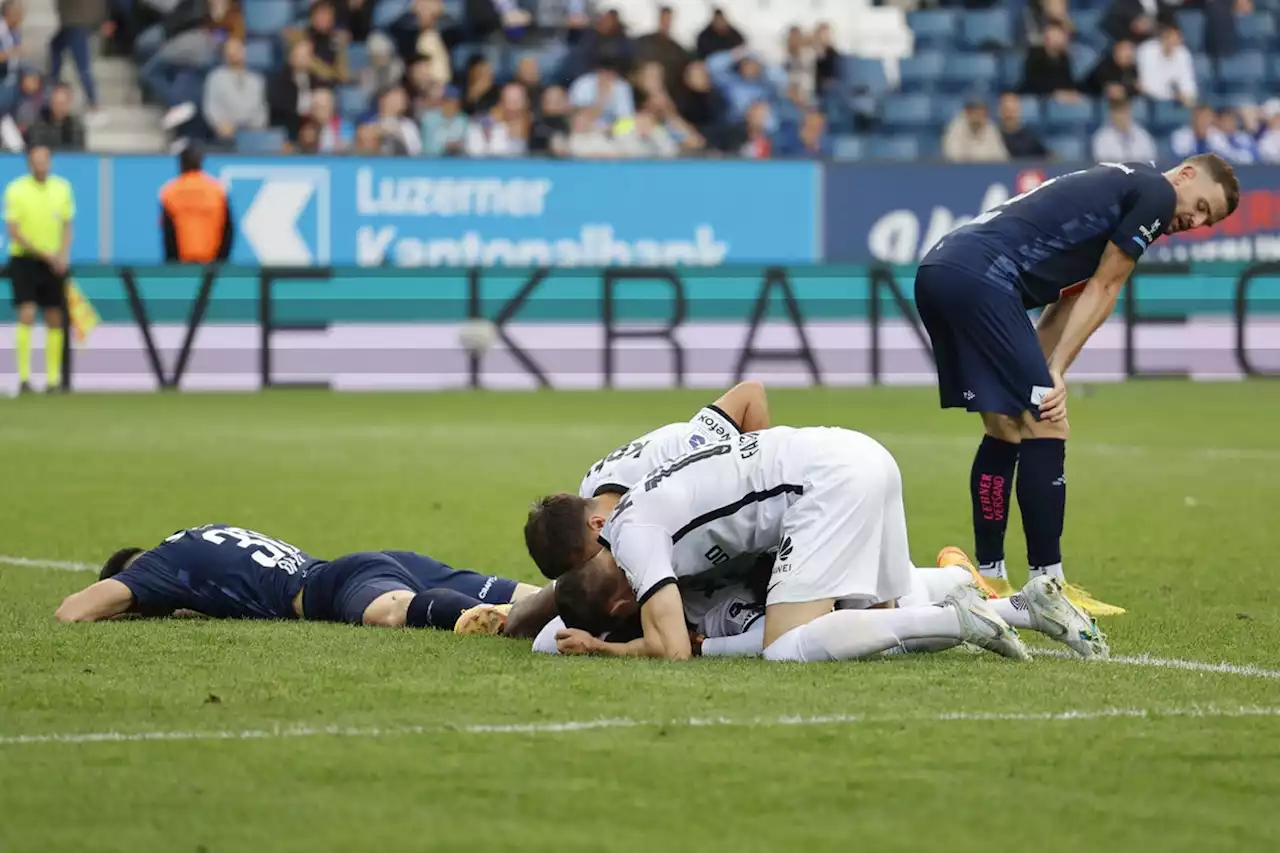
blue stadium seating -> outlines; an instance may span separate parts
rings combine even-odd
[[[1015,90],[1020,87],[1024,74],[1025,60],[1021,55],[1011,54],[1000,57],[1000,84],[1002,88]]]
[[[1040,100],[1033,96],[1024,96],[1020,98],[1020,103],[1023,122],[1028,128],[1039,128],[1044,122],[1044,111]]]
[[[953,55],[946,64],[942,80],[942,86],[946,91],[955,92],[991,91],[998,87],[998,65],[996,57],[983,53]]]
[[[936,89],[945,69],[946,58],[941,52],[918,52],[914,55],[899,61],[900,89],[905,93],[923,92],[930,93]]]
[[[850,135],[842,135],[835,138],[832,149],[834,160],[861,160],[865,155],[866,146],[862,137]]]
[[[374,27],[378,29],[387,29],[398,23],[410,13],[412,0],[379,0],[374,9],[372,22]]]
[[[1071,15],[1076,28],[1075,38],[1078,42],[1087,44],[1099,50],[1105,50],[1110,38],[1101,30],[1100,26],[1105,10],[1101,9],[1073,9]]]
[[[282,152],[286,137],[284,131],[276,128],[271,128],[264,130],[239,130],[235,136],[235,147],[238,152],[257,154],[273,154]]]
[[[359,71],[368,67],[370,62],[368,50],[366,45],[362,43],[353,43],[348,46],[347,53],[348,66],[351,71]]]
[[[908,16],[908,24],[914,34],[917,50],[924,48],[934,49],[948,46],[954,42],[958,31],[959,19],[955,11],[946,9],[911,12]]]
[[[1130,101],[1131,110],[1134,120],[1143,127],[1149,127],[1151,120],[1151,112],[1150,102],[1143,98],[1135,98]]]
[[[345,86],[339,88],[337,92],[337,108],[340,115],[347,120],[353,121],[370,108],[369,99],[365,92],[357,86]]]
[[[917,137],[917,155],[919,159],[926,160],[936,160],[941,159],[941,138],[939,134],[930,134]]]
[[[295,10],[289,0],[254,0],[244,5],[243,16],[246,32],[250,36],[278,37],[284,28],[292,25],[295,20]]]
[[[1099,58],[1099,51],[1086,44],[1072,44],[1069,49],[1070,64],[1073,76],[1077,81],[1087,77]]]
[[[1277,28],[1275,16],[1268,11],[1262,11],[1249,15],[1237,17],[1237,27],[1240,38],[1241,45],[1249,49],[1264,49],[1277,47]]]
[[[1177,13],[1177,21],[1182,31],[1184,42],[1193,53],[1202,53],[1205,48],[1205,20],[1203,12],[1196,10],[1182,10]]]
[[[880,60],[857,57],[844,57],[841,62],[841,78],[853,92],[879,96],[888,91],[888,83],[883,64]]]
[[[1182,126],[1188,124],[1190,117],[1190,110],[1178,103],[1169,101],[1155,102],[1148,130],[1155,136],[1165,135]]]
[[[871,139],[868,154],[872,159],[902,161],[910,161],[919,159],[920,147],[918,139],[913,136],[878,136]]]
[[[1193,61],[1198,88],[1201,93],[1211,92],[1214,88],[1216,79],[1212,62],[1208,57],[1202,54],[1198,54],[1193,57]]]
[[[276,66],[275,46],[270,40],[249,38],[245,45],[245,58],[246,66],[265,75],[271,72]]]
[[[1044,124],[1049,130],[1056,133],[1081,132],[1091,127],[1095,122],[1095,110],[1093,102],[1085,98],[1075,102],[1065,102],[1049,99],[1045,106]]]
[[[933,98],[926,94],[902,94],[891,96],[886,99],[882,108],[881,121],[883,128],[890,133],[932,131],[936,129],[937,123],[935,119]]]
[[[1226,94],[1256,92],[1260,81],[1265,79],[1266,72],[1264,55],[1260,52],[1253,51],[1241,53],[1219,61],[1217,89]]]
[[[1088,146],[1085,139],[1082,135],[1059,135],[1051,137],[1046,140],[1046,145],[1054,157],[1060,160],[1073,163],[1078,163],[1090,160]]]
[[[963,17],[962,30],[962,42],[972,49],[985,50],[997,49],[1002,50],[1013,47],[1013,30],[1010,13],[1002,8],[970,11]]]
[[[1271,58],[1270,75],[1270,80],[1274,83],[1280,83],[1280,56],[1276,56]]]

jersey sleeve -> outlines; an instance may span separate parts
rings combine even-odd
[[[164,563],[140,558],[112,578],[127,586],[134,599],[130,611],[146,613],[170,611],[183,608],[187,597],[187,587],[179,579],[176,573]]]
[[[635,524],[614,531],[615,542],[602,541],[609,547],[617,563],[627,578],[642,606],[657,591],[676,581],[672,560],[673,543],[669,532],[655,525]]]
[[[1145,252],[1164,232],[1171,222],[1176,210],[1176,190],[1161,173],[1142,172],[1139,179],[1135,180],[1124,200],[1120,223],[1110,241],[1134,260],[1140,259]]]
[[[4,220],[8,223],[16,222],[21,217],[20,196],[20,192],[19,187],[15,184],[10,184],[5,190],[3,203],[4,207]]]
[[[733,439],[742,433],[741,426],[718,407],[712,404],[701,409],[690,422],[711,440],[720,440]]]
[[[561,617],[556,616],[539,633],[533,643],[532,649],[534,653],[553,654],[558,654],[556,636],[559,631],[566,629],[566,625]]]

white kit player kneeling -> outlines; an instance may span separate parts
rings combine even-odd
[[[987,602],[962,567],[917,570],[910,561],[900,472],[890,452],[867,436],[843,429],[777,427],[697,449],[650,473],[620,501],[600,532],[601,552],[561,578],[555,589],[557,607],[566,625],[592,636],[639,613],[642,636],[628,643],[578,642],[574,631],[563,631],[560,650],[684,659],[694,654],[681,589],[738,561],[777,550],[767,588],[760,644],[766,659],[796,661],[860,659],[887,651],[939,649],[966,642],[1016,660],[1030,657],[1010,622],[1047,633],[1085,657],[1106,657],[1107,644],[1092,621],[1067,600],[1053,578],[1037,580],[1012,599]],[[866,609],[898,601],[897,608]]]

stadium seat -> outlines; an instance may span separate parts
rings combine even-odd
[[[1184,42],[1191,51],[1195,54],[1203,53],[1205,49],[1205,23],[1204,12],[1197,10],[1182,10],[1177,13],[1177,22],[1182,32]]]
[[[393,27],[410,13],[412,0],[381,0],[374,6],[372,22],[375,29],[387,29]]]
[[[282,153],[286,138],[284,131],[276,128],[270,128],[265,130],[239,130],[235,136],[235,146],[237,152],[255,154],[275,154]]]
[[[920,151],[918,141],[914,136],[888,136],[886,137],[876,137],[871,140],[868,153],[870,158],[878,160],[911,161],[918,160]]]
[[[1059,133],[1070,132],[1082,132],[1092,126],[1095,120],[1094,102],[1085,98],[1075,102],[1064,102],[1049,98],[1045,106],[1044,123],[1051,132]]]
[[[1133,118],[1136,123],[1144,127],[1149,127],[1151,120],[1151,111],[1150,102],[1144,98],[1135,98],[1130,101],[1130,105]]]
[[[1203,54],[1198,54],[1193,57],[1193,61],[1198,89],[1202,94],[1214,90],[1216,78],[1212,61]]]
[[[1087,77],[1099,58],[1099,52],[1087,44],[1072,44],[1069,49],[1069,56],[1072,75],[1077,81]]]
[[[1159,101],[1154,104],[1150,125],[1148,129],[1153,135],[1159,137],[1189,123],[1190,119],[1190,110],[1178,103],[1169,101]]]
[[[1266,75],[1265,60],[1262,52],[1253,51],[1242,53],[1220,60],[1218,68],[1217,90],[1226,94],[1249,93],[1256,92],[1260,81],[1264,80]]]
[[[946,59],[942,53],[930,51],[919,53],[899,61],[899,72],[900,88],[904,93],[933,92],[938,85],[945,69]]]
[[[295,9],[289,0],[254,0],[244,5],[243,16],[246,34],[250,36],[280,37],[281,31],[295,23]]]
[[[348,66],[351,71],[356,72],[360,71],[368,67],[370,62],[367,46],[363,43],[351,43],[347,49],[347,56]]]
[[[841,78],[853,91],[877,96],[887,92],[888,84],[882,60],[854,57],[844,57],[841,62]]]
[[[1088,155],[1088,150],[1084,136],[1078,135],[1060,135],[1051,137],[1046,140],[1046,145],[1055,158],[1070,163],[1082,163],[1091,159]]]
[[[850,135],[842,135],[835,138],[832,149],[833,159],[846,161],[861,160],[865,155],[866,144],[861,137]]]
[[[1280,84],[1280,55],[1271,58],[1270,73],[1270,79],[1273,84]]]
[[[370,108],[369,98],[363,90],[357,86],[343,86],[337,90],[338,111],[343,118],[353,121]]]
[[[1277,38],[1277,27],[1275,15],[1268,11],[1260,11],[1250,15],[1242,16],[1237,18],[1237,26],[1241,39],[1241,45],[1251,49],[1261,49],[1265,51],[1276,47],[1280,42]]]
[[[1028,128],[1038,128],[1044,124],[1044,110],[1040,99],[1034,96],[1024,96],[1019,99],[1020,103],[1023,122]]]
[[[967,98],[959,96],[952,95],[948,96],[934,96],[934,115],[938,118],[940,126],[944,127],[963,110]]]
[[[917,156],[919,160],[928,161],[933,161],[940,160],[942,155],[941,144],[941,137],[937,134],[919,134],[915,137],[917,144]]]
[[[949,46],[957,40],[958,26],[958,17],[955,11],[943,9],[912,12],[907,16],[908,23],[915,36],[917,49],[939,49]]]
[[[1010,14],[1006,9],[997,8],[993,9],[968,11],[962,19],[962,43],[972,49],[983,50],[1004,50],[1013,47],[1012,29]]]
[[[270,41],[259,38],[250,38],[245,45],[245,63],[247,67],[265,75],[273,71],[276,66],[276,60],[274,44]]]
[[[998,64],[996,58],[983,52],[973,54],[955,54],[947,62],[941,82],[942,86],[946,91],[953,92],[992,91],[998,87]]]
[[[1004,89],[1019,89],[1024,75],[1025,59],[1021,54],[1015,53],[999,57],[1000,71],[1000,86]]]
[[[931,97],[925,94],[902,94],[888,97],[884,103],[881,114],[881,124],[885,131],[892,133],[934,130],[936,126],[934,111],[934,103]]]
[[[1076,9],[1072,8],[1071,16],[1076,28],[1074,37],[1078,42],[1089,45],[1098,50],[1105,50],[1109,42],[1108,36],[1101,29],[1101,23],[1105,10],[1100,8],[1088,9]]]

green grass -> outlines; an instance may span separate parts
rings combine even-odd
[[[782,666],[753,661],[648,662],[534,658],[519,642],[313,624],[170,622],[59,626],[50,617],[60,599],[92,578],[87,574],[0,564],[0,739],[39,734],[266,731],[338,725],[359,733],[227,740],[0,744],[0,851],[276,851],[485,849],[523,851],[1057,850],[1270,851],[1280,847],[1280,716],[1227,716],[1241,708],[1280,709],[1280,678],[1043,658],[1025,666],[957,653],[855,664]],[[533,580],[519,533],[526,504],[538,493],[575,486],[588,462],[655,424],[688,417],[708,396],[694,392],[363,396],[304,394],[27,399],[0,404],[0,555],[96,563],[120,544],[153,544],[176,528],[219,520],[253,527],[325,556],[372,547],[418,548],[453,563]],[[1280,668],[1280,622],[1273,564],[1280,497],[1280,394],[1273,384],[1154,384],[1101,387],[1073,398],[1067,574],[1131,613],[1106,623],[1115,653]],[[875,435],[896,453],[904,473],[915,560],[926,565],[944,543],[969,544],[967,479],[975,438],[971,418],[937,411],[930,390],[774,391],[778,422],[843,424]],[[578,731],[479,732],[465,727],[625,718],[652,724]],[[944,719],[947,714],[1025,715],[1110,708],[1146,716],[1040,720]],[[842,715],[844,722],[798,726],[769,724],[784,716]],[[688,718],[730,718],[741,725],[688,726]],[[1008,539],[1014,564],[1022,550],[1017,522]]]

